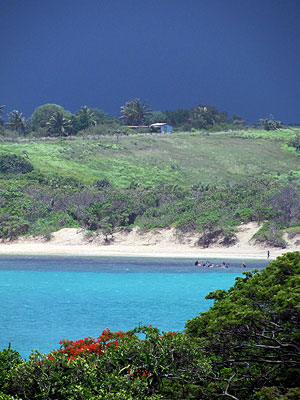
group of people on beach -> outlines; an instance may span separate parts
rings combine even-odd
[[[195,266],[198,267],[203,267],[210,268],[214,267],[223,268],[227,268],[229,267],[229,263],[226,263],[224,260],[223,262],[219,264],[215,264],[208,262],[210,261],[203,262],[199,262],[198,260],[196,261],[195,262]],[[246,268],[246,264],[243,262],[240,267],[242,268]]]

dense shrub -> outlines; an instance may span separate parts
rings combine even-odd
[[[31,172],[34,169],[30,162],[24,158],[20,156],[13,154],[3,154],[5,155],[0,155],[0,172],[4,174],[23,174]]]
[[[283,237],[282,232],[279,225],[271,222],[266,222],[258,231],[253,237],[254,241],[258,243],[265,244],[269,246],[276,247],[285,248],[287,244],[286,243]]]
[[[82,227],[92,231],[100,230],[107,235],[124,228],[129,229],[134,225],[146,230],[175,226],[179,233],[199,232],[199,246],[207,247],[217,242],[228,246],[235,242],[235,227],[242,223],[253,221],[269,221],[271,225],[276,227],[276,235],[266,234],[266,229],[255,238],[271,245],[284,246],[284,241],[280,239],[281,229],[295,224],[298,220],[299,208],[299,196],[297,187],[279,185],[276,181],[268,179],[254,179],[244,183],[218,186],[206,185],[196,185],[191,188],[167,185],[144,187],[136,185],[121,189],[113,187],[106,179],[98,180],[91,186],[81,184],[77,179],[55,176],[46,178],[40,173],[33,172],[19,178],[19,183],[7,182],[8,189],[0,188],[1,217],[6,228],[1,231],[2,237],[16,237],[23,233],[49,235],[51,231],[66,227]],[[15,228],[9,233],[10,220]]]
[[[227,291],[223,290],[218,290],[209,294],[206,298],[216,300],[212,308],[207,312],[187,322],[186,327],[187,334],[194,338],[199,338],[203,344],[206,353],[211,357],[213,374],[210,388],[228,395],[229,397],[241,399],[279,399],[298,398],[300,375],[300,355],[299,351],[300,339],[300,293],[299,289],[300,281],[300,252],[288,253],[269,264],[265,270],[261,271],[245,272],[243,278],[237,278],[234,286]]]
[[[281,121],[277,121],[272,119],[261,119],[258,121],[260,125],[262,125],[264,129],[268,131],[273,130],[281,129],[283,126],[282,122]]]
[[[294,147],[298,153],[299,151],[300,153],[300,135],[299,133],[295,133],[297,134],[291,139],[290,140],[288,144],[290,145],[288,146]]]

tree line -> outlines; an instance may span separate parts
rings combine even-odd
[[[78,132],[90,129],[91,133],[100,131],[92,128],[103,126],[113,126],[113,133],[119,129],[124,133],[121,126],[148,126],[155,123],[166,123],[173,126],[176,129],[184,131],[197,130],[219,130],[238,129],[246,127],[243,118],[234,114],[229,118],[226,112],[219,111],[216,107],[208,105],[199,105],[188,109],[184,109],[160,111],[154,111],[144,102],[137,98],[126,102],[120,109],[120,117],[112,117],[101,109],[83,106],[73,114],[57,104],[47,104],[37,107],[30,118],[25,118],[21,111],[15,110],[8,113],[6,123],[3,117],[5,114],[4,105],[0,105],[0,133],[3,135],[14,132],[20,135],[26,135],[33,134],[39,136],[63,136],[76,135]],[[281,121],[274,121],[272,118],[259,120],[259,124],[266,130],[272,130],[282,128]]]

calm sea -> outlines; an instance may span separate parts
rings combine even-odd
[[[209,309],[213,301],[204,299],[205,295],[212,290],[229,288],[243,271],[263,268],[268,264],[267,260],[252,261],[248,260],[231,261],[228,269],[208,268],[195,268],[193,259],[172,259],[113,257],[0,256],[0,349],[6,348],[11,342],[12,348],[18,350],[25,359],[36,348],[43,353],[58,348],[60,339],[66,338],[75,340],[89,336],[98,337],[103,329],[109,328],[113,331],[132,329],[140,324],[156,326],[163,331],[183,331],[186,321]],[[246,262],[247,268],[242,270],[240,266],[242,261]],[[213,262],[219,262],[224,260],[209,260]]]

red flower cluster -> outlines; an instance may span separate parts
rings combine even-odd
[[[173,331],[167,331],[169,332],[164,332],[162,337],[173,337],[178,334],[176,333],[178,332]]]
[[[128,333],[124,333],[121,331],[113,333],[108,328],[102,332],[102,334],[96,339],[89,337],[75,341],[66,339],[60,341],[61,348],[49,354],[48,359],[54,361],[56,353],[62,353],[67,355],[67,360],[70,361],[74,360],[77,357],[84,357],[91,354],[96,354],[100,356],[106,349],[111,348],[118,348],[119,340],[126,337],[130,339],[132,336]]]
[[[137,368],[136,370],[132,372],[129,369],[127,372],[130,377],[135,378],[140,378],[144,379],[148,377],[146,376],[151,376],[151,372],[148,371],[144,369],[139,369]]]

